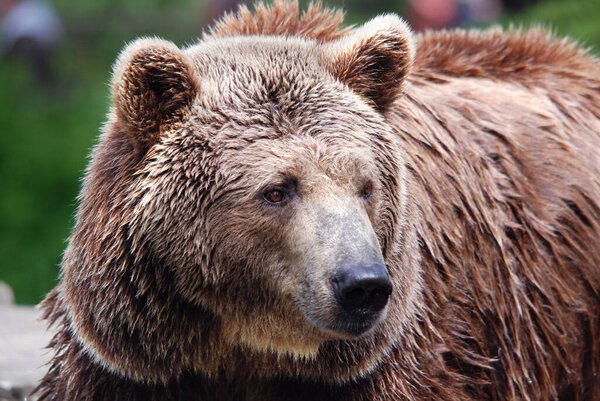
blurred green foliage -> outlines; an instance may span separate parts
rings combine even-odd
[[[549,28],[559,36],[568,36],[576,40],[586,46],[592,47],[595,54],[600,54],[600,0],[548,0],[536,4],[528,8],[517,14],[510,14],[503,16],[501,21],[504,26],[514,25],[515,26],[530,26],[534,24],[541,25]]]
[[[194,5],[192,1],[131,1],[125,2],[114,0],[71,2],[67,0],[54,1],[66,28],[65,40],[54,55],[52,62],[57,81],[50,86],[39,83],[31,66],[20,59],[0,59],[0,256],[0,280],[7,282],[13,288],[17,303],[37,304],[55,284],[59,273],[59,265],[74,218],[77,196],[89,153],[101,128],[109,107],[109,85],[112,63],[125,44],[139,36],[158,35],[174,41],[180,45],[194,41],[202,30],[201,5]]]
[[[189,0],[136,0],[125,2],[120,0],[80,1],[56,0],[55,4],[66,26],[65,40],[54,56],[53,65],[57,75],[55,85],[41,86],[29,66],[21,60],[0,59],[0,255],[0,279],[13,287],[18,303],[33,304],[39,302],[57,281],[61,255],[74,220],[76,198],[89,154],[109,108],[109,83],[112,63],[126,42],[143,35],[157,35],[173,41],[179,45],[193,43],[200,34],[205,23],[204,4]],[[506,16],[499,22],[529,25],[536,21],[554,27],[559,34],[572,36],[600,49],[600,6],[597,0],[552,0],[537,5],[517,15]],[[338,0],[327,4],[347,7],[349,23],[359,23],[382,11],[402,12],[402,2],[381,0],[375,5],[366,2]]]

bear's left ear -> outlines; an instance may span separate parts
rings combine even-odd
[[[373,19],[344,38],[326,45],[326,63],[331,73],[343,82],[356,93],[371,101],[380,112],[385,112],[387,108],[396,98],[401,91],[402,85],[412,66],[415,50],[412,32],[406,23],[396,15],[384,15]]]
[[[144,151],[157,142],[162,132],[181,117],[191,105],[198,90],[198,84],[194,67],[184,52],[171,42],[159,39],[139,39],[126,47],[115,64],[112,85],[112,98],[118,120],[126,130],[138,151]]]

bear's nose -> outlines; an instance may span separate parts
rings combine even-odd
[[[390,280],[384,264],[377,263],[369,265],[348,266],[338,271],[333,277],[331,282],[335,298],[342,308],[347,312],[368,315],[378,312],[384,308],[392,291],[392,284]]]

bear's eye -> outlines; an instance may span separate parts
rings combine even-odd
[[[283,191],[278,189],[272,189],[274,190],[269,190],[264,193],[263,197],[267,202],[275,204],[281,203],[284,199],[285,195]]]
[[[363,189],[362,194],[364,198],[369,198],[371,195],[373,191],[373,186],[371,182],[368,182],[364,185]]]

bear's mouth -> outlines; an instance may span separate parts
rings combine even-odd
[[[387,315],[387,306],[374,314],[372,310],[355,310],[350,313],[340,308],[336,308],[335,312],[330,314],[317,315],[313,313],[305,313],[305,316],[311,324],[328,335],[338,339],[344,339],[348,340],[355,339],[366,336],[374,332],[383,320],[384,321]]]
[[[355,338],[362,337],[369,334],[384,320],[387,313],[387,308],[386,308],[374,314],[371,310],[358,310],[348,314],[346,311],[342,311],[332,322],[330,329],[331,330],[346,337]]]

